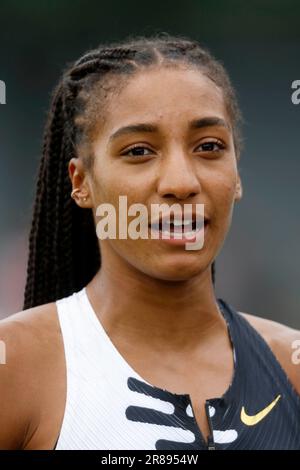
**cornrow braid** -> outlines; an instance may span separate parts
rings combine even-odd
[[[109,44],[101,45],[97,48],[89,51],[76,61],[68,65],[53,93],[44,133],[42,155],[38,172],[35,200],[29,238],[29,250],[24,301],[24,309],[56,300],[77,291],[86,285],[101,267],[101,259],[92,210],[79,208],[70,195],[72,187],[68,172],[68,164],[71,158],[79,156],[78,145],[88,135],[87,128],[80,120],[88,108],[88,103],[95,98],[93,86],[109,78],[111,73],[119,76],[132,75],[138,70],[148,67],[181,62],[197,68],[222,88],[225,101],[232,124],[235,148],[238,157],[241,143],[239,128],[240,113],[235,94],[226,72],[220,62],[213,58],[208,51],[202,48],[198,42],[182,36],[172,36],[167,33],[160,33],[150,37],[140,36]],[[215,266],[213,262],[211,270],[213,282],[215,282]]]
[[[72,132],[67,119],[68,113],[66,109],[68,98],[64,91],[63,84],[59,84],[53,94],[52,102],[44,135],[43,154],[40,165],[32,224],[29,239],[29,254],[27,272],[27,279],[25,291],[24,308],[27,308],[49,302],[61,297],[79,288],[84,280],[88,281],[92,272],[96,272],[100,265],[99,251],[91,210],[81,211],[70,197],[71,183],[68,174],[68,162],[74,151]],[[87,264],[86,253],[91,263]]]

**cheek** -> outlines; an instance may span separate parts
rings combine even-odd
[[[132,177],[129,172],[118,164],[114,164],[114,162],[106,161],[101,162],[100,158],[94,168],[93,186],[94,190],[95,198],[98,204],[104,202],[112,202],[110,203],[118,202],[120,196],[127,196],[128,203],[143,202],[144,192],[140,190],[143,186],[143,183],[140,178]]]
[[[211,200],[213,207],[213,211],[219,220],[226,220],[231,217],[232,209],[233,209],[236,186],[237,176],[235,171],[231,171],[226,173],[224,172],[219,174],[215,176],[212,183],[210,187]]]
[[[216,192],[216,197],[218,204],[218,205],[223,206],[232,205],[232,204],[234,200],[235,188],[235,184],[228,182],[224,182],[219,185],[218,186]]]
[[[122,185],[117,175],[108,167],[107,163],[102,165],[101,165],[100,161],[94,168],[92,182],[94,198],[94,204],[97,205],[104,203],[110,203],[114,205],[118,199],[119,194],[124,194],[125,189]]]
[[[123,176],[116,174],[116,171],[111,171],[106,167],[101,173],[99,170],[94,172],[93,185],[93,191],[94,219],[96,224],[101,221],[100,210],[100,206],[104,204],[108,204],[113,207],[115,211],[116,233],[119,233],[119,226],[120,222],[129,224],[133,217],[133,216],[128,215],[128,210],[134,203],[145,203],[145,194],[141,190],[142,185],[132,183],[129,178],[126,178],[123,171]],[[118,246],[122,252],[122,246],[127,246],[130,241],[128,240],[123,240],[119,242],[113,239],[111,242],[114,246]],[[123,216],[125,210],[127,215],[125,220]],[[134,241],[134,245],[136,246],[138,242]]]

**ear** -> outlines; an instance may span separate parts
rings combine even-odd
[[[234,200],[238,202],[242,197],[243,191],[242,185],[239,173],[238,175],[236,185],[235,195]]]
[[[78,206],[84,208],[89,208],[93,207],[90,194],[90,189],[88,183],[87,173],[81,158],[72,157],[68,164],[68,171],[69,175],[72,185],[72,191],[76,190],[73,197]]]

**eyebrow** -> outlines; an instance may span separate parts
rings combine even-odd
[[[149,123],[136,123],[138,124],[133,124],[126,126],[120,128],[116,131],[110,136],[109,141],[112,141],[121,136],[130,134],[135,133],[153,133],[158,131],[159,129],[157,125]],[[229,127],[225,120],[221,118],[212,116],[213,117],[206,117],[192,120],[189,124],[189,129],[192,130],[215,126],[221,126],[229,129]]]

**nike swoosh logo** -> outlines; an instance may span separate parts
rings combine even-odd
[[[241,412],[240,418],[242,422],[248,426],[252,426],[257,424],[268,415],[275,406],[281,397],[281,395],[278,395],[268,406],[256,414],[251,416],[246,413],[244,406],[242,407]]]

